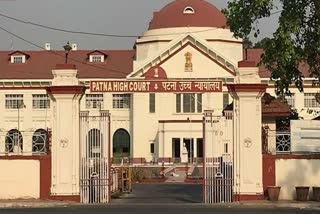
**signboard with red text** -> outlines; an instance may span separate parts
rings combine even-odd
[[[110,92],[129,93],[133,92],[142,93],[146,93],[150,92],[154,93],[158,92],[160,93],[173,92],[179,92],[183,93],[192,92],[222,92],[222,81],[90,81],[90,92]]]

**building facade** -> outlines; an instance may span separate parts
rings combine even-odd
[[[108,110],[111,116],[111,128],[110,132],[115,164],[127,156],[134,163],[143,162],[172,161],[181,162],[184,152],[187,151],[189,161],[193,162],[203,157],[202,145],[203,137],[201,122],[205,111],[212,111],[214,116],[223,116],[223,109],[233,101],[226,84],[235,83],[239,71],[238,62],[245,58],[241,39],[235,39],[226,24],[226,18],[218,9],[206,1],[179,0],[172,2],[154,14],[147,31],[135,41],[134,50],[78,50],[75,44],[69,55],[69,62],[76,65],[79,80],[86,90],[80,101],[80,111],[89,111],[89,115],[96,115],[101,111]],[[27,155],[47,152],[46,142],[48,133],[52,128],[53,115],[52,99],[47,93],[47,87],[52,86],[55,66],[64,62],[64,51],[53,50],[47,45],[48,50],[34,51],[22,50],[14,51],[0,51],[0,155]],[[312,79],[305,78],[305,90],[303,94],[292,88],[293,96],[288,98],[288,103],[306,119],[311,119],[319,115],[320,104],[316,102],[315,95],[320,89],[312,86]],[[267,91],[274,96],[273,83],[269,81],[270,73],[260,66],[256,82],[269,84]],[[158,91],[154,85],[125,86],[127,81],[144,81],[148,84],[158,81],[164,91]],[[262,50],[248,50],[247,59],[258,63]],[[118,85],[110,89],[97,86],[107,82]],[[198,85],[198,90],[187,90]],[[307,73],[307,67],[302,67],[303,72]],[[215,84],[216,89],[209,89]],[[92,82],[98,84],[94,88]],[[147,90],[147,86],[154,87]]]
[[[226,201],[263,199],[267,186],[283,185],[285,192],[282,199],[292,199],[294,185],[316,184],[319,173],[312,170],[319,165],[319,155],[291,154],[290,133],[277,133],[276,119],[290,115],[290,108],[274,96],[274,85],[270,80],[270,72],[257,65],[263,50],[255,49],[243,50],[242,41],[234,38],[226,24],[226,18],[216,7],[203,0],[175,0],[154,14],[147,31],[135,42],[133,50],[79,50],[75,44],[67,55],[69,64],[63,64],[66,59],[65,50],[51,50],[49,44],[45,44],[45,50],[35,51],[24,50],[10,51],[0,51],[0,169],[4,172],[0,178],[0,199],[33,198],[80,201],[84,203],[105,203],[110,201],[111,185],[111,156],[115,166],[128,161],[133,164],[148,164],[157,163],[166,164],[203,162],[205,203]],[[319,87],[312,85],[313,79],[309,78],[307,66],[301,64],[301,70],[305,76],[303,93],[292,87],[293,96],[287,98],[288,104],[304,117],[306,124],[294,123],[294,139],[299,147],[311,138],[314,148],[318,148],[318,124],[308,122],[319,114],[320,106],[316,99]],[[230,185],[218,185],[221,191],[216,194],[227,193],[227,198],[211,201],[213,190],[218,184],[212,185],[218,176]],[[305,181],[301,168],[308,168],[309,180]],[[307,127],[301,136],[302,127]],[[297,174],[301,176],[294,180]]]

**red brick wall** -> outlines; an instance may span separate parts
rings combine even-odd
[[[267,187],[270,186],[274,186],[276,185],[275,164],[276,156],[272,155],[268,155],[266,154],[264,155],[263,156],[263,188],[265,196],[267,196]]]

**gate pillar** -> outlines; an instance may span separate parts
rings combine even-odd
[[[63,64],[61,65],[57,65],[55,70],[52,71],[54,78],[51,86],[47,88],[47,92],[50,96],[52,103],[52,110],[51,115],[53,124],[52,125],[52,152],[51,185],[51,199],[64,200],[80,201],[79,190],[79,140],[79,101],[84,92],[85,87],[80,85],[77,75],[76,65]]]
[[[262,165],[262,140],[261,136],[262,116],[261,98],[265,92],[267,85],[261,83],[261,82],[255,62],[241,61],[238,66],[239,68],[239,72],[237,76],[236,83],[227,85],[229,92],[234,99],[233,116],[234,130],[233,128],[234,144],[234,193],[235,197],[234,200],[263,200]]]

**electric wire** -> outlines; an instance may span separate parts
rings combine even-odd
[[[91,64],[88,64],[80,60],[74,58],[68,57],[68,60],[74,61],[75,62],[80,63],[84,65],[100,69],[106,71],[106,70],[111,72],[118,73],[122,73],[128,75],[128,74],[129,73],[118,70],[107,68],[102,67]],[[31,45],[41,49],[47,51],[46,49],[39,45],[24,38],[12,32],[1,26],[0,25],[0,29],[13,36]],[[51,53],[64,59],[65,59],[65,55],[62,55],[54,51],[50,50],[49,53]]]
[[[75,34],[87,35],[94,36],[108,37],[119,38],[138,38],[142,36],[145,37],[164,36],[178,35],[182,35],[188,32],[167,33],[166,34],[148,35],[128,35],[112,34],[98,33],[82,31],[78,31],[65,29],[54,27],[33,22],[29,21],[25,21],[21,19],[20,19],[0,13],[0,16],[17,22],[29,25],[37,26],[38,27],[61,32]],[[209,28],[211,29],[207,29],[195,31],[191,32],[193,33],[198,33],[216,30],[220,28]]]

